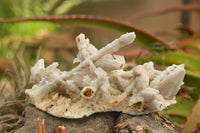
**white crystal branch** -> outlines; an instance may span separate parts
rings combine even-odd
[[[103,56],[109,54],[111,54],[118,51],[121,48],[132,43],[134,41],[135,37],[136,37],[134,32],[130,32],[132,33],[123,34],[125,35],[120,36],[120,38],[115,40],[112,42],[108,44],[103,48],[99,50],[96,54],[91,56],[86,59],[80,64],[75,68],[73,69],[64,76],[65,80],[66,79],[72,75],[72,74],[77,72],[78,71],[82,68],[88,65],[90,60],[91,61],[93,62],[97,60]],[[77,40],[79,40],[78,38]]]
[[[142,65],[135,66],[132,70],[126,71],[122,68],[125,64],[125,60],[123,56],[115,55],[110,55],[115,52],[116,52],[121,48],[132,43],[135,38],[135,33],[131,32],[123,35],[119,38],[108,44],[100,50],[98,50],[86,39],[84,34],[81,34],[76,38],[78,50],[77,58],[74,59],[74,63],[80,63],[77,67],[68,72],[64,71],[60,71],[57,67],[59,63],[54,63],[46,68],[45,68],[43,59],[39,60],[31,69],[31,80],[35,83],[31,89],[27,89],[25,93],[29,96],[31,102],[38,108],[48,113],[58,117],[73,118],[81,118],[97,112],[118,111],[125,113],[136,115],[139,114],[145,114],[162,110],[176,103],[175,96],[181,87],[185,74],[184,65],[174,65],[170,66],[164,71],[155,70],[152,62],[149,62]]]

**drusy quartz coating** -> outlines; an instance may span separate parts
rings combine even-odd
[[[62,71],[57,68],[58,63],[54,63],[45,68],[43,59],[41,59],[31,68],[31,79],[34,83],[31,89],[27,89],[25,93],[29,96],[31,103],[41,110],[42,110],[54,116],[59,117],[70,118],[72,119],[85,117],[97,112],[117,111],[134,115],[145,114],[162,110],[171,105],[176,103],[175,96],[183,83],[185,73],[184,69],[184,65],[174,65],[170,66],[163,71],[155,70],[152,62],[144,63],[146,64],[135,66],[132,70],[124,71],[125,60],[123,56],[116,55],[112,55],[112,53],[117,52],[120,48],[130,44],[134,41],[136,33],[132,32],[123,35],[99,50],[98,50],[86,39],[84,34],[80,34],[76,39],[77,45],[79,51],[76,58],[74,59],[74,63],[79,63],[79,65],[70,71]]]

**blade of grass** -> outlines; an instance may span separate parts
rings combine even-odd
[[[26,65],[24,60],[22,56],[20,56],[17,54],[16,53],[16,58],[19,63],[20,66],[23,73],[23,76],[22,76],[24,79],[23,83],[21,84],[23,84],[22,87],[22,88],[26,88],[29,82],[30,76]]]
[[[2,95],[7,83],[7,80],[3,85],[0,90],[0,97]]]

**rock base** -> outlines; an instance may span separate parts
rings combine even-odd
[[[173,124],[168,120],[160,116],[156,113],[155,113],[144,115],[135,116],[113,112],[97,113],[85,118],[79,119],[73,119],[57,118],[37,109],[34,106],[30,105],[25,109],[25,123],[23,127],[19,129],[16,133],[34,133],[38,132],[37,121],[38,118],[43,119],[45,119],[45,127],[46,133],[56,133],[57,131],[57,127],[60,126],[65,126],[66,128],[67,133],[114,133],[112,132],[121,133],[173,133],[177,132],[175,129]]]

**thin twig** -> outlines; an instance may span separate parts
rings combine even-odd
[[[57,133],[66,133],[66,128],[63,126],[59,126],[57,129]]]
[[[3,104],[6,106],[13,105],[13,104],[17,104],[28,101],[29,100],[25,99],[23,100],[19,100],[11,101],[7,101]]]
[[[3,85],[0,90],[0,97],[2,95],[7,83],[7,80]]]
[[[44,118],[42,121],[42,133],[46,133],[44,125]]]
[[[42,126],[41,121],[39,118],[37,119],[38,129],[39,133],[42,133],[42,127],[41,124]]]
[[[38,117],[37,121],[38,125],[38,129],[39,133],[46,133],[44,126],[44,118],[41,123],[41,121]]]
[[[160,15],[163,14],[176,11],[200,11],[200,5],[196,4],[190,4],[186,5],[179,5],[168,7],[167,8],[154,11],[142,13],[136,14],[133,15],[128,18],[127,21],[128,22],[134,21],[135,19],[147,17]]]

